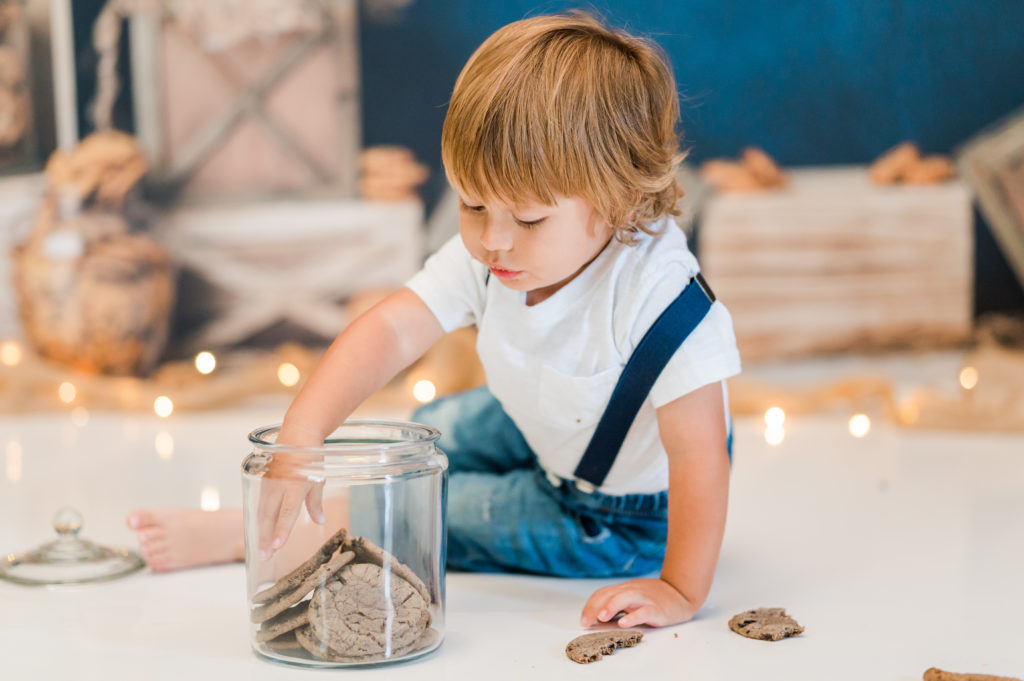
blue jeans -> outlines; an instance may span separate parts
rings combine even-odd
[[[486,387],[438,399],[416,410],[412,420],[439,428],[441,435],[439,445],[449,459],[447,560],[449,568],[485,572],[521,572],[569,577],[605,577],[645,575],[658,570],[663,562],[667,532],[667,492],[615,496],[580,491],[569,481],[557,486],[549,482],[521,433]]]

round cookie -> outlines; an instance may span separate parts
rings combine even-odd
[[[334,653],[348,657],[364,657],[407,648],[417,641],[429,625],[430,616],[427,604],[415,588],[404,580],[374,564],[359,563],[345,567],[336,577],[315,590],[310,602],[309,618],[311,634]]]
[[[753,610],[749,610],[734,616],[729,621],[729,627],[735,632],[748,638],[773,641],[800,634],[804,632],[804,628],[786,614],[784,608],[759,608]]]

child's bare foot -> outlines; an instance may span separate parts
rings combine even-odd
[[[151,569],[155,571],[167,571],[213,564],[245,560],[244,545],[243,518],[241,509],[224,509],[216,511],[206,511],[195,509],[163,508],[159,509],[137,509],[128,514],[126,521],[128,527],[136,531],[141,554]]]

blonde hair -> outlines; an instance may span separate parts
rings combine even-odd
[[[457,79],[443,127],[442,157],[448,179],[455,186],[481,198],[494,197],[513,205],[529,200],[553,205],[555,195],[582,197],[590,202],[623,242],[630,243],[638,229],[650,233],[649,224],[665,214],[678,214],[675,205],[682,194],[674,173],[683,156],[675,129],[680,114],[675,81],[666,57],[654,43],[607,27],[585,12],[572,13],[531,18],[512,23],[496,31],[474,52]]]

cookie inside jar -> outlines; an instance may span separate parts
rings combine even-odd
[[[312,657],[323,661],[355,664],[376,662],[407,656],[433,647],[439,640],[439,633],[431,628],[431,596],[425,584],[414,571],[365,537],[348,537],[344,528],[334,535],[307,561],[269,587],[255,594],[252,599],[251,620],[258,625],[256,640],[280,651],[305,651]]]

